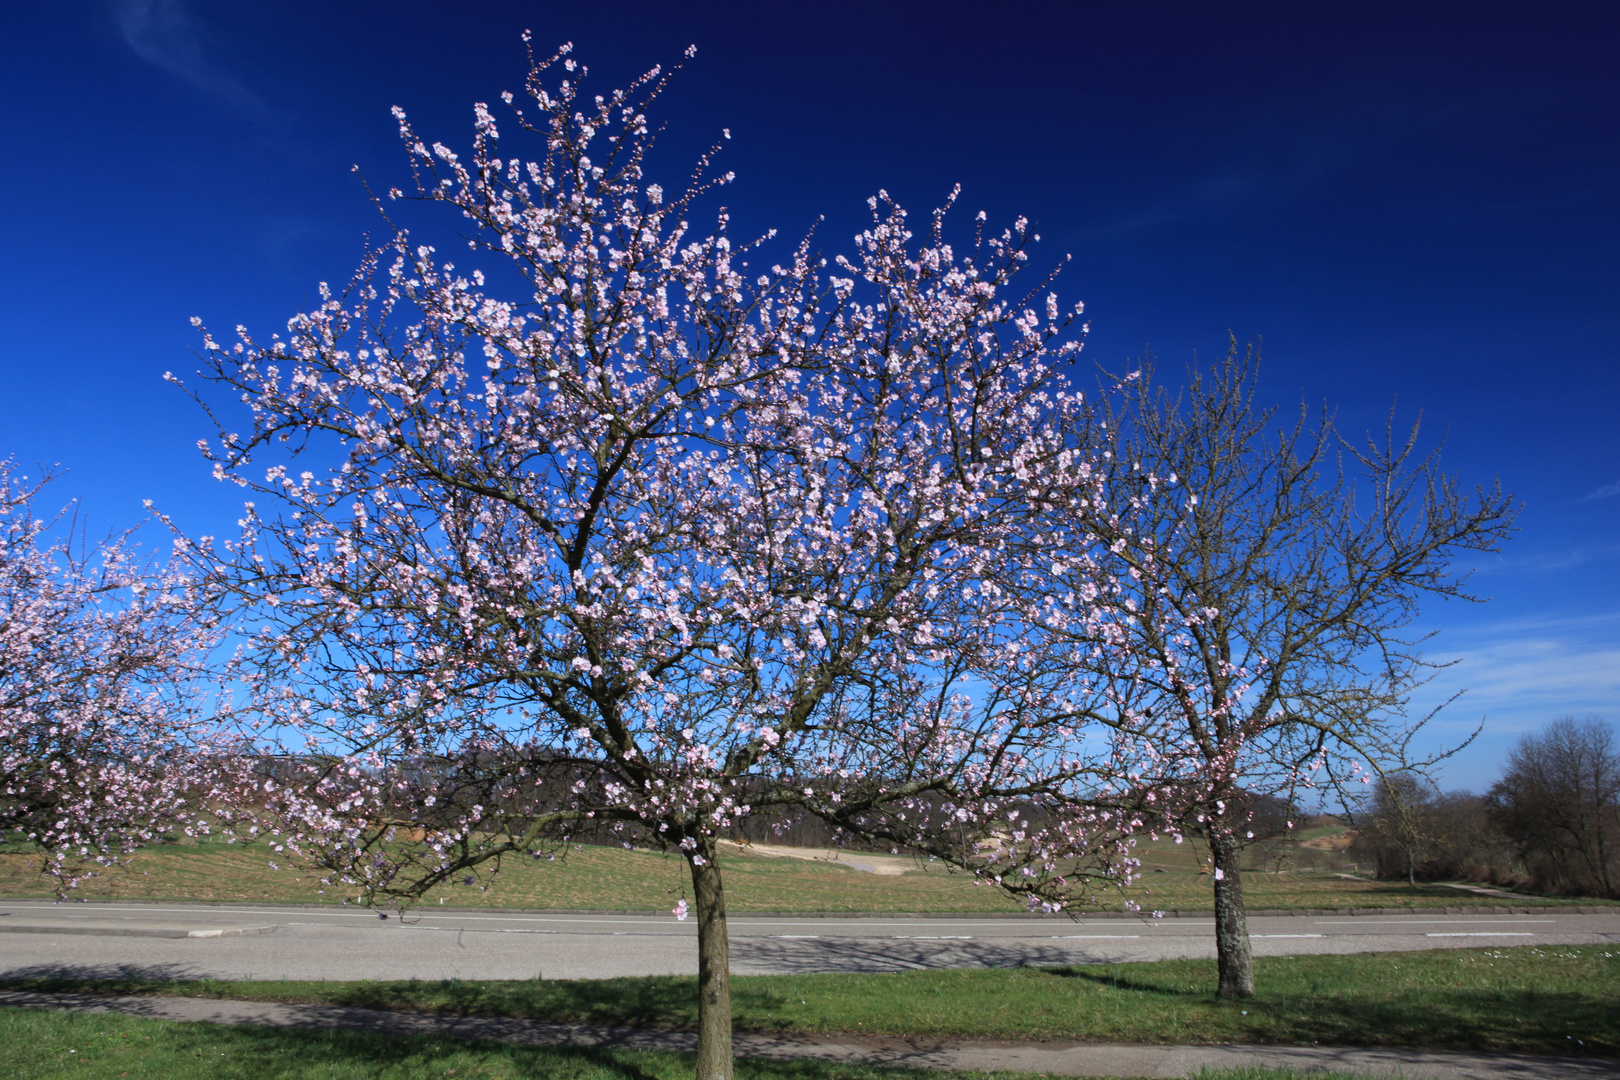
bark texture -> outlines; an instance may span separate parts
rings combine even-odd
[[[1219,982],[1218,993],[1224,997],[1248,998],[1254,995],[1254,985],[1251,944],[1247,925],[1241,873],[1239,866],[1242,847],[1228,837],[1213,836],[1210,841],[1215,870],[1214,895]]]
[[[729,974],[729,946],[722,880],[712,839],[703,838],[690,856],[698,932],[699,964],[699,1005],[696,1080],[733,1080],[732,1007]]]

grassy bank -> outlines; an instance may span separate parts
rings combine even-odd
[[[1214,961],[1182,960],[1041,969],[921,971],[897,974],[734,977],[734,1018],[739,1029],[815,1033],[847,1032],[945,1037],[1163,1043],[1323,1044],[1620,1055],[1620,946],[1560,946],[1257,958],[1257,997],[1239,1004],[1214,997]],[[131,978],[112,982],[49,978],[0,984],[6,988],[51,991],[176,994],[666,1028],[691,1028],[696,1022],[695,979],[670,978],[563,981],[295,983],[291,982],[170,982]]]
[[[522,1047],[466,1043],[454,1040],[341,1031],[307,1031],[278,1028],[169,1022],[113,1015],[83,1015],[20,1009],[0,1009],[0,1071],[16,1080],[400,1080],[453,1077],[457,1080],[523,1080],[542,1076],[552,1080],[691,1080],[694,1060],[687,1055],[629,1050]],[[944,1072],[801,1061],[773,1062],[743,1059],[737,1062],[736,1080],[1036,1080],[1029,1074]],[[1342,1074],[1235,1068],[1198,1074],[1198,1080],[1307,1080],[1351,1080]]]
[[[723,855],[728,908],[734,912],[803,911],[838,912],[1009,912],[1021,910],[1019,903],[957,871],[904,859],[881,857],[906,873],[895,875],[864,873],[838,863],[737,853]],[[689,887],[685,862],[671,855],[586,846],[557,861],[508,860],[500,872],[438,889],[424,900],[431,905],[574,910],[667,910]],[[272,868],[273,857],[262,848],[214,844],[199,846],[164,846],[138,853],[130,864],[87,880],[76,896],[94,900],[156,900],[221,902],[336,903],[346,895],[341,888],[322,885],[315,876],[293,868]],[[1482,896],[1439,885],[1356,881],[1329,870],[1269,871],[1258,866],[1246,874],[1245,889],[1250,910],[1451,907],[1555,902]],[[1208,910],[1212,889],[1195,845],[1159,843],[1142,847],[1144,873],[1133,889],[1111,896],[1105,906],[1118,909],[1127,898],[1150,910]],[[29,855],[0,853],[0,897],[43,897],[50,893]]]

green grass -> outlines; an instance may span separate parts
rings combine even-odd
[[[836,912],[1010,912],[1022,910],[1020,903],[964,874],[906,860],[913,870],[901,876],[879,876],[830,863],[729,853],[723,856],[728,908],[734,912],[799,911]],[[688,887],[685,861],[671,855],[586,846],[553,863],[508,859],[499,875],[482,875],[474,884],[442,886],[422,902],[436,906],[582,910],[668,910]],[[272,869],[272,856],[260,847],[210,844],[199,846],[166,845],[138,853],[129,865],[87,880],[75,897],[112,901],[145,900],[281,903],[334,903],[344,898],[344,889],[322,886],[315,875],[294,868]],[[1351,881],[1323,869],[1276,873],[1257,868],[1277,864],[1259,846],[1251,850],[1256,867],[1244,876],[1250,910],[1286,909],[1405,908],[1496,905],[1506,902],[1436,885]],[[1148,910],[1208,910],[1211,905],[1211,879],[1201,872],[1201,853],[1194,845],[1159,842],[1140,846],[1144,872],[1136,886],[1104,904],[1118,910],[1127,896]],[[49,896],[48,886],[26,854],[0,853],[0,897]],[[1521,903],[1557,903],[1527,898]]]
[[[879,878],[838,865],[794,859],[729,854],[723,857],[729,911],[1019,911],[1023,907],[998,891],[937,865],[898,877]],[[689,870],[682,858],[665,854],[586,846],[557,861],[507,860],[498,875],[480,874],[474,885],[448,885],[427,895],[422,903],[434,905],[519,908],[668,910],[682,894],[690,897]],[[343,889],[321,886],[316,877],[294,869],[271,869],[270,861],[287,862],[256,847],[168,845],[137,854],[127,869],[116,869],[86,882],[76,894],[90,899],[240,901],[291,903],[336,902],[344,897]],[[45,895],[45,884],[20,855],[0,855],[0,896]]]
[[[1214,961],[1182,960],[1041,969],[919,971],[895,974],[733,977],[735,1023],[740,1030],[1013,1039],[1075,1039],[1096,1042],[1310,1044],[1467,1049],[1564,1054],[1620,1055],[1620,946],[1560,946],[1257,958],[1257,996],[1246,1002],[1216,998]],[[38,978],[0,986],[53,992],[148,993],[328,1004],[461,1015],[484,1015],[677,1029],[696,1026],[695,979],[673,977],[575,981],[289,982],[159,981],[133,977],[114,981]]]
[[[412,1080],[453,1077],[457,1080],[515,1080],[544,1077],[548,1080],[689,1080],[694,1067],[690,1055],[630,1050],[501,1046],[429,1037],[171,1022],[115,1015],[92,1015],[0,1008],[0,1073],[16,1080]],[[1026,1080],[1030,1074],[925,1071],[803,1061],[778,1062],[742,1059],[736,1065],[738,1080]],[[1306,1074],[1285,1070],[1236,1069],[1197,1073],[1198,1080],[1305,1080]],[[1344,1075],[1311,1072],[1309,1080],[1333,1080]]]

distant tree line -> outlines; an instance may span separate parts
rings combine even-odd
[[[1354,819],[1360,834],[1352,853],[1374,862],[1379,878],[1416,880],[1469,880],[1552,894],[1620,898],[1620,743],[1613,724],[1595,716],[1578,719],[1566,716],[1523,738],[1507,758],[1501,777],[1484,795],[1438,791],[1430,781],[1414,773],[1400,772],[1383,777]]]

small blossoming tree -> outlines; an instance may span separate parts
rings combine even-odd
[[[527,104],[499,123],[533,139],[532,156],[506,152],[494,114],[479,104],[471,157],[423,141],[397,112],[416,183],[383,199],[443,204],[462,216],[477,268],[461,271],[399,227],[343,289],[270,340],[205,341],[206,378],[248,406],[243,428],[216,412],[215,474],[254,493],[230,553],[232,589],[257,628],[243,676],[255,695],[264,760],[257,793],[282,843],[372,900],[400,899],[588,833],[679,850],[690,864],[699,939],[700,1077],[731,1075],[730,1003],[724,893],[716,840],[733,821],[761,810],[818,813],[853,832],[901,838],[1053,907],[1129,870],[1130,815],[1078,810],[1082,795],[1129,788],[1127,739],[1083,739],[1063,657],[1117,615],[1090,593],[1052,600],[1032,622],[1027,579],[1048,569],[1017,542],[1058,504],[1107,496],[1061,419],[1079,414],[1061,374],[1078,349],[1076,314],[1043,290],[1007,295],[1031,238],[1023,221],[997,235],[980,226],[968,255],[945,241],[943,209],[919,242],[900,207],[879,196],[851,255],[824,263],[806,240],[772,261],[769,241],[734,242],[723,209],[707,235],[691,224],[702,197],[732,180],[708,175],[711,151],[685,189],[669,192],[643,175],[651,137],[646,112],[666,82],[656,69],[627,90],[590,99],[567,49],[530,67]]]
[[[208,735],[213,726],[202,674],[216,635],[182,559],[157,568],[141,557],[127,533],[95,545],[86,544],[59,515],[37,516],[35,505],[49,478],[31,482],[0,461],[0,841],[24,845],[40,854],[40,865],[62,899],[98,867],[112,866],[169,831],[192,834],[205,825],[211,779]]]

